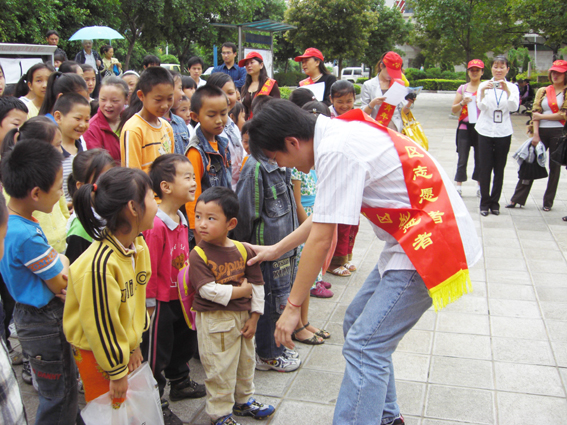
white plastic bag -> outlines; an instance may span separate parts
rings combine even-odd
[[[118,409],[113,409],[109,393],[106,393],[89,402],[81,412],[81,415],[86,425],[98,425],[102,424],[109,425],[162,425],[164,424],[158,387],[148,363],[145,363],[128,376],[128,387],[126,399]]]

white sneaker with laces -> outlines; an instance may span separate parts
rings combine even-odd
[[[280,356],[274,359],[261,359],[256,353],[256,369],[265,371],[270,370],[274,370],[280,372],[290,372],[294,371],[300,367],[301,361],[298,357],[294,359],[285,357],[285,355]]]

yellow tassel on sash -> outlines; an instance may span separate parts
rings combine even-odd
[[[469,270],[461,270],[440,284],[429,290],[429,293],[433,301],[433,303],[436,312],[451,303],[455,301],[465,294],[473,291],[472,284],[469,275]]]

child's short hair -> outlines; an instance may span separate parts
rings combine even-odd
[[[52,112],[55,103],[59,94],[87,92],[87,86],[85,80],[77,74],[73,73],[65,73],[58,71],[51,74],[48,81],[46,93],[41,107],[39,111],[39,115],[45,115]]]
[[[4,96],[0,98],[0,127],[2,123],[11,110],[18,110],[23,112],[27,114],[29,111],[27,107],[24,102],[17,98],[10,96]]]
[[[198,64],[201,65],[202,68],[204,68],[204,62],[201,58],[197,56],[194,56],[190,58],[187,63],[187,68],[189,69],[193,66]]]
[[[354,86],[350,81],[344,80],[339,80],[332,84],[330,91],[330,97],[332,98],[341,97],[346,95],[351,94],[356,98],[356,94]]]
[[[6,223],[8,218],[9,214],[7,207],[5,198],[1,192],[0,193],[0,224],[2,224]]]
[[[175,178],[177,170],[176,165],[182,162],[190,162],[188,158],[180,154],[166,154],[158,157],[151,165],[149,175],[152,182],[152,188],[158,197],[162,198],[163,194],[160,186],[162,181],[173,182]]]
[[[14,148],[3,156],[1,166],[2,183],[7,193],[12,197],[18,199],[22,199],[26,197],[33,188],[38,187],[44,192],[49,192],[53,185],[57,174],[62,168],[62,155],[55,147],[48,143],[35,139],[27,139],[16,144]]]
[[[76,186],[77,182],[84,183],[96,183],[105,168],[109,166],[114,167],[116,164],[113,158],[105,149],[96,148],[85,151],[79,152],[73,160],[72,171],[69,175],[66,183],[69,195],[72,197],[77,190]]]
[[[293,90],[289,97],[290,101],[300,107],[311,101],[316,100],[316,99],[312,91],[306,88],[300,88]]]
[[[173,70],[169,70],[170,73],[175,83],[176,80],[181,80],[182,75],[177,71]]]
[[[146,211],[145,199],[148,191],[151,187],[151,181],[149,176],[139,169],[120,167],[115,167],[103,174],[96,183],[97,188],[92,184],[85,184],[74,194],[73,203],[77,215],[87,234],[97,241],[103,239],[105,234],[104,230],[105,226],[113,233],[120,229],[126,232],[132,231],[132,225],[124,216],[123,211],[130,201],[134,202],[143,215]]]
[[[188,89],[197,89],[197,83],[189,76],[182,76],[182,90]]]
[[[197,199],[197,203],[202,202],[206,204],[210,202],[214,202],[221,207],[227,220],[237,217],[239,210],[239,204],[238,197],[232,189],[220,186],[217,186],[206,189]]]
[[[313,114],[318,115],[322,114],[323,115],[329,117],[331,117],[331,112],[328,106],[322,102],[316,101],[317,100],[306,103],[302,108],[303,109]]]
[[[207,81],[206,85],[212,85],[220,88],[221,90],[227,83],[232,82],[234,82],[232,78],[229,75],[222,72],[217,72],[213,74],[207,79]]]
[[[64,54],[60,52],[56,52],[54,55],[54,62],[56,62],[58,61],[62,63],[65,61],[65,56]]]
[[[81,65],[74,61],[67,60],[67,61],[62,62],[62,63],[59,68],[59,72],[64,73],[77,73],[78,68],[82,67],[81,66]]]
[[[90,106],[88,101],[82,96],[76,93],[70,93],[62,95],[58,98],[53,108],[53,112],[58,111],[63,115],[67,115],[74,107],[74,106],[79,105]]]
[[[143,60],[143,65],[145,69],[151,65],[161,66],[161,62],[160,60],[157,56],[153,55],[146,55]]]
[[[96,73],[95,68],[88,64],[81,64],[80,67],[82,68],[83,72],[83,73],[92,71],[96,76]]]
[[[105,86],[114,86],[121,90],[126,100],[128,98],[129,90],[129,88],[127,84],[122,78],[115,76],[108,76],[103,79],[101,83],[101,88]]]
[[[240,114],[245,113],[245,109],[243,104],[240,102],[236,102],[232,109],[229,111],[229,115],[234,122],[236,123]]]
[[[19,129],[15,128],[9,131],[4,138],[0,150],[0,157],[2,157],[14,147],[16,139],[19,143],[19,141],[30,139],[38,139],[51,144],[59,127],[50,119],[44,116],[36,116],[26,121]]]
[[[179,103],[180,106],[181,102],[190,102],[190,100],[188,96],[184,95],[183,94],[180,98]],[[179,110],[179,105],[177,108],[173,108],[172,106],[172,110],[177,116],[176,111],[178,108]]]
[[[254,114],[260,112],[258,111],[262,110],[265,105],[273,99],[271,96],[267,96],[261,95],[263,96],[256,96],[253,100],[251,105],[251,109]]]
[[[140,77],[138,84],[138,89],[142,91],[144,95],[148,94],[156,85],[161,84],[168,84],[174,87],[174,80],[171,74],[167,69],[160,67],[150,67],[145,70]]]
[[[193,95],[191,99],[191,111],[199,115],[200,110],[202,107],[204,98],[208,98],[223,97],[227,100],[228,105],[228,99],[225,93],[219,88],[215,86],[209,85],[205,85],[198,88]]]

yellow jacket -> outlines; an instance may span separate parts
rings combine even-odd
[[[93,241],[92,245],[74,262],[70,269],[66,300],[63,318],[63,329],[69,343],[78,348],[92,351],[99,366],[108,373],[111,380],[119,379],[128,374],[128,365],[130,353],[140,345],[142,334],[149,326],[149,319],[146,308],[146,286],[151,274],[151,266],[149,250],[142,236],[138,236],[134,241],[135,249],[125,249],[113,235],[109,233],[100,241]]]

